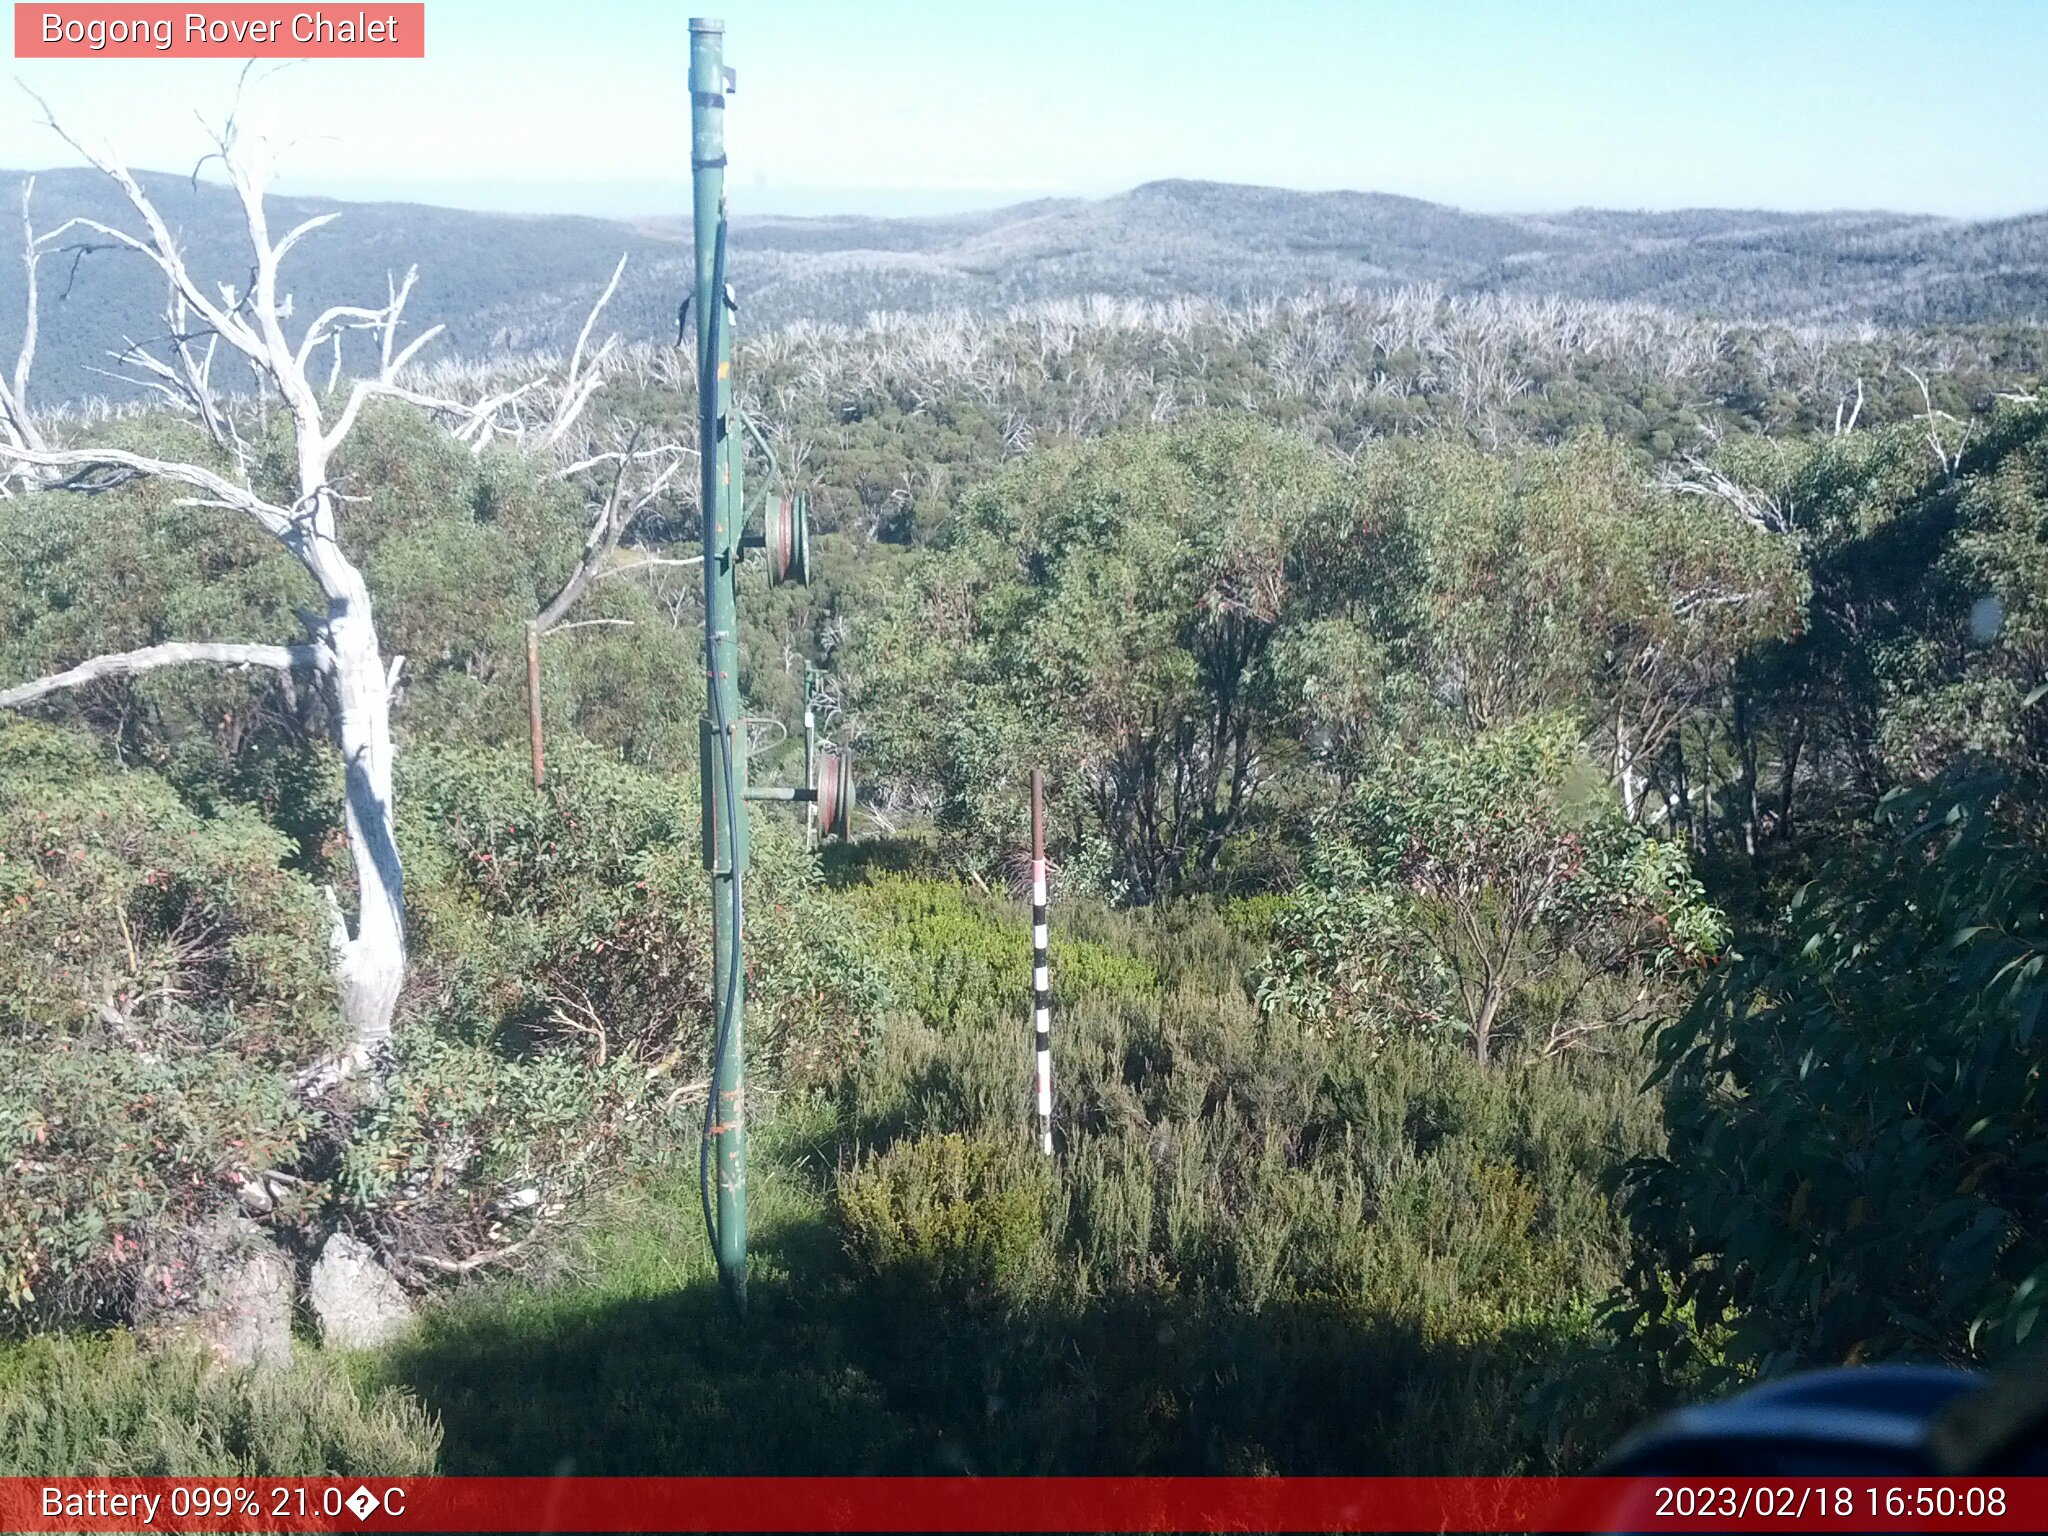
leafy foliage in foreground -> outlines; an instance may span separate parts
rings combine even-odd
[[[1663,1334],[1681,1317],[1729,1328],[1728,1352],[1763,1369],[1928,1352],[1965,1362],[1998,1356],[2036,1331],[2048,1293],[2048,1096],[2040,1037],[2048,991],[2048,890],[2037,849],[2013,838],[1981,788],[1900,796],[1886,804],[1874,846],[1839,857],[1794,902],[1782,935],[1716,972],[1681,1022],[1664,1030],[1657,1048],[1673,1154],[1628,1169],[1628,1207],[1640,1250],[1630,1278],[1641,1324]],[[1683,1334],[1659,1341],[1678,1350],[1693,1342]]]
[[[932,1413],[960,1442],[967,1466],[986,1471],[1441,1471],[1578,1465],[1642,1400],[1624,1371],[1605,1376],[1591,1309],[1619,1274],[1623,1232],[1599,1180],[1611,1161],[1655,1146],[1654,1106],[1635,1093],[1638,1061],[1595,1056],[1488,1071],[1454,1046],[1399,1037],[1379,1045],[1299,1029],[1254,1007],[1246,982],[1258,941],[1226,917],[1197,905],[1124,921],[1123,943],[1158,969],[1159,989],[1138,995],[1056,974],[1059,1161],[1052,1169],[1027,1145],[1028,1032],[1007,996],[937,1027],[896,1024],[836,1105],[833,1214],[876,1338],[863,1358],[901,1384],[891,1401]],[[1068,902],[1076,926],[1096,921],[1079,901]]]
[[[755,1255],[747,1323],[736,1327],[718,1292],[687,1182],[636,1186],[584,1247],[588,1278],[538,1287],[506,1277],[432,1311],[379,1377],[412,1390],[445,1424],[444,1471],[922,1473],[1484,1472],[1583,1467],[1655,1399],[1656,1381],[1614,1357],[1592,1314],[1625,1255],[1623,1230],[1599,1177],[1612,1160],[1656,1145],[1655,1108],[1636,1091],[1641,1061],[1587,1054],[1514,1072],[1481,1068],[1458,1048],[1403,1039],[1369,1054],[1262,1019],[1242,984],[1258,946],[1236,921],[1197,907],[1125,916],[1070,901],[1067,924],[1155,975],[1151,989],[1060,972],[1060,1157],[1048,1163],[1027,1139],[1029,1031],[1009,987],[954,998],[945,1019],[897,1018],[834,1090],[785,1095],[757,1136]],[[893,943],[912,974],[943,958],[948,928],[899,926]],[[893,877],[887,904],[915,910],[915,892]],[[954,909],[958,888],[936,885],[932,905]]]

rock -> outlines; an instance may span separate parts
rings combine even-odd
[[[309,1303],[320,1325],[322,1340],[327,1347],[350,1348],[373,1347],[387,1342],[410,1323],[413,1311],[402,1288],[369,1246],[345,1233],[336,1232],[328,1238],[310,1276]]]
[[[131,1317],[139,1333],[156,1341],[195,1340],[226,1364],[239,1368],[278,1366],[290,1362],[294,1270],[290,1259],[258,1224],[232,1211],[149,1241],[137,1277]]]

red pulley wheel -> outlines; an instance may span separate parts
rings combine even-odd
[[[807,498],[799,493],[779,497],[770,502],[765,511],[764,544],[771,582],[776,585],[791,583],[808,585],[808,551]]]
[[[817,790],[819,829],[823,835],[836,836],[844,840],[850,835],[850,824],[855,795],[850,756],[832,751],[820,756]]]

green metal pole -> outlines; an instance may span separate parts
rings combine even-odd
[[[728,84],[722,58],[724,23],[695,17],[690,24],[696,319],[706,631],[707,713],[701,724],[705,851],[712,882],[714,1055],[707,1132],[708,1175],[715,1183],[715,1255],[722,1281],[738,1307],[745,1307],[747,1226],[745,1178],[744,981],[740,895],[747,859],[746,815],[742,801],[746,757],[738,686],[735,587],[740,531],[732,484],[731,316],[722,290],[725,207],[723,118]]]

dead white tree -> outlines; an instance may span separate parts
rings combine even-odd
[[[1834,432],[1835,436],[1845,436],[1854,432],[1865,402],[1863,379],[1859,375],[1854,381],[1853,404],[1847,390],[1838,396],[1835,419]]]
[[[38,341],[39,302],[38,281],[40,264],[44,251],[34,232],[31,209],[35,178],[26,178],[21,189],[22,222],[24,234],[25,316],[21,342],[11,380],[0,379],[0,431],[12,445],[40,450],[47,446],[29,411],[27,395],[29,378]],[[0,478],[0,494],[11,494],[4,479]]]
[[[545,758],[541,681],[541,640],[549,634],[583,626],[631,623],[620,619],[597,619],[569,622],[567,616],[592,584],[636,571],[701,565],[702,556],[678,559],[637,552],[623,562],[614,560],[624,537],[638,516],[661,499],[684,466],[696,463],[695,452],[671,443],[642,450],[637,431],[618,447],[584,457],[560,471],[565,478],[612,468],[610,489],[597,504],[578,565],[555,595],[526,626],[527,672],[532,773],[536,789],[543,784]],[[569,388],[574,391],[576,370],[572,365]],[[560,433],[553,433],[549,442],[559,441]]]
[[[1658,471],[1655,482],[1660,489],[1675,495],[1699,497],[1726,505],[1759,531],[1779,537],[1790,536],[1794,530],[1794,513],[1781,498],[1758,486],[1745,484],[1733,478],[1704,456],[1688,452]]]
[[[295,341],[285,333],[292,299],[280,290],[279,266],[300,242],[339,216],[322,213],[274,236],[265,210],[266,154],[263,143],[245,144],[232,117],[215,136],[217,154],[240,205],[253,260],[245,287],[204,283],[190,268],[178,240],[143,186],[113,154],[88,148],[61,127],[44,106],[45,120],[74,150],[119,186],[141,227],[138,233],[90,218],[74,218],[40,239],[30,233],[27,258],[32,279],[37,259],[67,238],[133,253],[157,267],[167,284],[169,335],[154,348],[134,344],[120,357],[154,389],[196,416],[227,462],[221,469],[96,445],[52,446],[36,433],[23,403],[34,332],[33,284],[28,337],[9,399],[0,400],[0,463],[50,489],[95,492],[138,478],[172,482],[190,490],[181,504],[217,508],[249,518],[299,561],[325,602],[305,612],[306,640],[291,646],[173,643],[93,659],[0,693],[0,707],[15,707],[94,680],[195,663],[303,669],[323,681],[345,774],[345,831],[357,888],[353,929],[331,890],[332,945],[350,1039],[343,1051],[302,1076],[301,1087],[317,1092],[364,1066],[387,1038],[407,963],[402,870],[394,834],[392,704],[402,658],[384,656],[366,580],[341,543],[337,518],[344,501],[330,468],[368,403],[383,396],[408,400],[450,423],[457,438],[480,446],[502,412],[543,381],[474,404],[428,395],[401,382],[408,365],[442,327],[431,327],[401,342],[402,319],[415,274],[389,285],[383,305],[336,305],[319,312]],[[222,346],[250,367],[262,396],[282,402],[293,427],[294,474],[288,502],[257,491],[236,418],[247,408],[216,386],[211,363]],[[339,392],[314,387],[308,369],[347,332],[366,332],[376,348],[375,370]],[[597,385],[582,369],[579,364],[542,429],[555,441]]]
[[[1957,474],[1972,431],[1972,423],[1961,423],[1956,443],[1951,447],[1947,442],[1943,423],[1954,423],[1957,419],[1933,405],[1928,380],[1921,372],[1902,364],[1902,369],[1914,382],[1922,396],[1929,448],[1941,470],[1945,480],[1952,482]]]

